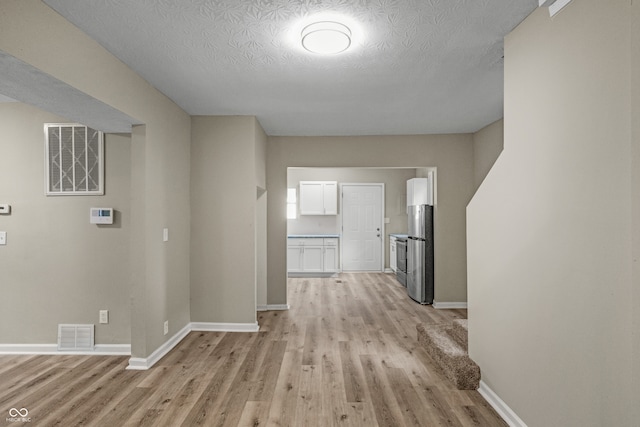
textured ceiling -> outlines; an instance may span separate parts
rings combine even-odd
[[[44,0],[48,5],[88,34],[192,115],[255,115],[269,135],[356,135],[472,132],[502,117],[503,99],[502,38],[537,7],[538,0],[85,0]],[[317,18],[338,17],[353,30],[353,46],[344,53],[331,56],[316,56],[299,47],[299,35],[305,21]]]

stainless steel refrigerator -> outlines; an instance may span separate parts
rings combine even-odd
[[[408,228],[407,251],[407,292],[410,297],[416,301],[423,304],[432,304],[434,295],[434,250],[433,227],[433,206],[429,205],[417,205],[408,207]]]

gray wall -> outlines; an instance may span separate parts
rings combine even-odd
[[[256,148],[263,145],[256,140],[265,141],[261,134],[257,135],[256,119],[252,117],[224,117],[198,116],[192,118],[191,192],[192,196],[191,277],[191,319],[195,322],[256,323],[256,269],[258,264],[256,247],[259,234],[256,227],[258,209],[256,192],[257,184],[265,181],[265,176],[256,171],[264,171],[265,167],[257,167],[257,157],[264,159],[264,150]]]
[[[189,322],[189,236],[190,200],[189,194],[190,118],[185,112],[89,37],[38,0],[3,1],[0,17],[0,50],[9,55],[85,93],[92,99],[110,106],[143,124],[133,130],[131,141],[131,219],[130,248],[132,256],[129,274],[132,354],[137,357],[145,357],[149,355]],[[170,242],[162,242],[162,228],[170,228]],[[20,328],[22,319],[17,318],[7,327],[11,329]],[[169,335],[163,335],[164,320],[169,320]],[[59,105],[69,112],[78,105]],[[111,265],[110,268],[120,269],[121,265]],[[48,31],[33,31],[44,27]]]
[[[474,178],[476,190],[489,172],[502,151],[504,144],[504,120],[498,120],[473,134],[474,156]]]
[[[472,134],[455,135],[344,137],[269,137],[267,158],[268,212],[268,304],[286,304],[286,239],[287,231],[286,206],[287,168],[292,167],[401,167],[407,168],[436,167],[438,175],[438,202],[436,214],[435,299],[439,302],[457,302],[466,301],[466,261],[465,208],[473,193],[473,157]]]
[[[632,224],[632,257],[634,261],[632,267],[632,287],[632,292],[630,298],[632,305],[632,322],[630,326],[632,347],[632,364],[636,367],[640,365],[640,308],[640,286],[636,286],[640,281],[640,263],[636,260],[640,259],[640,190],[637,185],[640,181],[640,44],[640,7],[634,3],[630,14],[631,24],[631,60],[630,64],[631,70],[630,76],[631,116],[631,138],[632,198],[631,218]],[[635,369],[631,375],[632,389],[631,396],[635,396],[636,402],[640,396],[640,369]],[[630,415],[631,420],[640,420],[640,405],[633,405]]]
[[[638,422],[638,279],[637,275],[638,233],[638,96],[639,3],[635,2],[584,0],[572,2],[551,20],[546,9],[537,9],[505,39],[505,88],[504,151],[468,206],[469,347],[471,357],[481,366],[483,382],[501,397],[528,426],[635,426]]]
[[[0,263],[2,298],[6,302],[0,312],[0,342],[13,344],[32,343],[52,344],[57,342],[57,324],[62,323],[96,323],[95,338],[97,344],[130,344],[129,235],[131,231],[130,218],[130,139],[128,135],[105,135],[105,196],[44,196],[45,157],[43,123],[63,123],[67,120],[22,103],[0,103],[0,160],[0,202],[12,205],[12,215],[0,215],[0,230],[8,232],[8,244],[0,247]],[[89,207],[112,207],[116,211],[115,224],[99,226],[89,223]],[[99,309],[108,309],[110,316],[108,325],[97,324]]]
[[[256,203],[255,207],[256,213],[255,224],[256,222],[255,245],[255,280],[256,304],[262,308],[267,305],[267,222],[266,163],[266,157],[268,137],[262,128],[258,120],[254,120],[255,155],[256,197]]]

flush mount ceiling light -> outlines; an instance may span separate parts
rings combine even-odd
[[[345,51],[351,44],[351,30],[346,26],[338,22],[330,21],[321,21],[310,24],[303,28],[301,35],[301,42],[303,47],[307,50],[313,53],[324,54],[336,54]]]

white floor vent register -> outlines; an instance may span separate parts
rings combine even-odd
[[[94,351],[94,324],[58,324],[58,351],[86,351]]]

